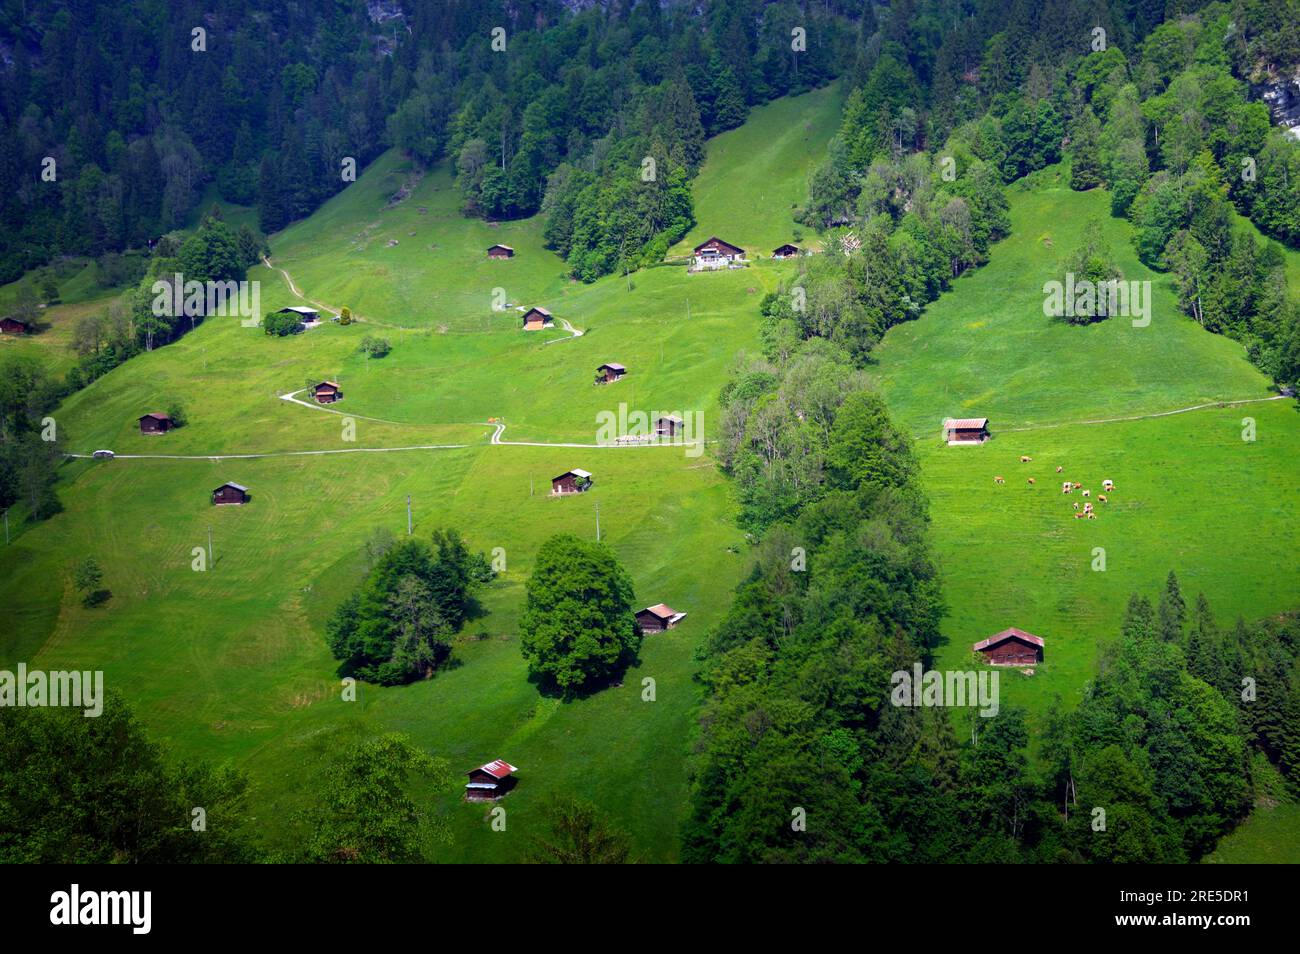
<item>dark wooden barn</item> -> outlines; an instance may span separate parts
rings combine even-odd
[[[313,386],[312,391],[314,399],[321,404],[327,404],[334,403],[342,399],[343,396],[341,390],[336,382],[328,381],[322,381]]]
[[[552,478],[552,495],[559,495],[584,492],[589,489],[593,482],[593,477],[589,472],[579,469],[574,469]]]
[[[1011,627],[973,645],[973,651],[981,655],[987,664],[994,665],[1021,666],[1042,663],[1044,655],[1044,639],[1017,628]]]
[[[687,614],[677,612],[665,604],[660,603],[638,611],[635,615],[638,624],[643,632],[661,632],[674,627]]]
[[[775,248],[772,254],[773,258],[781,259],[800,256],[801,251],[797,246],[787,243]]]
[[[680,416],[673,414],[661,416],[655,420],[654,425],[655,431],[655,435],[659,437],[668,437],[675,436],[681,432],[683,428],[683,420]]]
[[[523,328],[528,331],[541,329],[553,326],[554,318],[548,310],[535,306],[526,311],[523,317]]]
[[[247,488],[236,483],[228,482],[221,485],[212,492],[212,501],[214,505],[241,505],[248,502],[249,497]]]
[[[963,419],[946,419],[943,426],[944,438],[949,445],[982,443],[991,437],[989,430],[989,418],[965,418]]]
[[[168,414],[158,412],[151,412],[139,417],[139,429],[142,434],[152,435],[165,433],[174,425]]]
[[[616,381],[622,377],[627,373],[625,366],[615,363],[604,363],[596,369],[596,384],[610,383]]]
[[[495,800],[507,794],[514,786],[517,780],[514,774],[519,769],[503,760],[497,759],[472,770],[466,774],[469,780],[466,785],[466,799],[471,800]]]
[[[18,335],[30,333],[31,329],[31,325],[26,321],[10,316],[0,318],[0,333],[12,335]]]
[[[512,247],[501,244],[494,244],[487,249],[487,254],[490,259],[507,259],[513,257],[515,253]]]

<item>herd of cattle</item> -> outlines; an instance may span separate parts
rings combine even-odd
[[[1074,515],[1075,519],[1096,519],[1096,513],[1090,500],[1085,500],[1081,507],[1079,502],[1073,502]],[[1082,484],[1067,480],[1062,483],[1062,494],[1071,494],[1076,490],[1081,491],[1081,497],[1089,499],[1092,495],[1090,489],[1085,489]],[[1107,492],[1113,492],[1115,488],[1113,480],[1105,479],[1102,483],[1102,489]],[[1108,497],[1103,493],[1097,495],[1097,501],[1102,504],[1107,503]],[[1021,463],[1031,463],[1033,458],[1027,455],[1021,455],[1019,459]],[[994,477],[995,484],[1005,484],[1005,478],[999,475]],[[1032,486],[1036,483],[1035,478],[1027,477],[1027,484]],[[1061,474],[1064,470],[1063,466],[1056,466],[1056,473]]]

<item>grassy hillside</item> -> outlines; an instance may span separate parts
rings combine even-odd
[[[1300,804],[1283,804],[1270,808],[1257,808],[1253,814],[1234,831],[1220,842],[1216,850],[1204,859],[1205,864],[1258,864],[1262,863],[1295,864],[1300,857]]]
[[[719,135],[709,143],[708,157],[694,185],[696,227],[671,252],[677,256],[685,253],[714,234],[746,249],[751,258],[769,256],[774,247],[795,239],[794,208],[807,200],[807,176],[825,156],[825,147],[838,128],[843,97],[840,83],[801,96],[785,98],[755,109],[744,126]]]
[[[461,218],[445,167],[414,182],[403,160],[389,153],[313,217],[272,238],[272,259],[310,299],[352,308],[367,320],[349,327],[329,323],[300,335],[275,340],[233,318],[212,318],[176,343],[133,359],[71,398],[55,415],[71,451],[155,456],[69,463],[60,491],[66,510],[0,551],[0,602],[12,623],[0,635],[0,663],[102,669],[158,736],[180,754],[240,765],[252,776],[251,814],[276,845],[292,843],[294,811],[304,806],[338,743],[398,729],[461,772],[498,756],[520,766],[521,787],[507,800],[508,832],[492,832],[483,807],[461,804],[458,791],[437,797],[453,822],[446,860],[518,860],[535,834],[546,795],[580,792],[631,833],[641,858],[671,861],[686,793],[685,760],[696,702],[694,647],[727,606],[747,561],[729,487],[708,455],[690,457],[679,447],[603,448],[492,445],[488,417],[505,418],[507,440],[591,443],[600,411],[701,411],[710,437],[719,388],[736,352],[757,347],[758,302],[794,265],[768,262],[743,271],[691,276],[676,266],[584,286],[564,279],[563,262],[542,247],[538,220],[493,225]],[[362,544],[377,526],[403,534],[408,493],[420,537],[443,525],[457,526],[476,550],[504,549],[509,569],[488,591],[456,650],[456,667],[404,689],[362,688],[358,702],[345,703],[322,635],[326,618],[363,575]],[[527,678],[515,627],[533,557],[543,540],[559,531],[594,537],[598,504],[601,535],[629,570],[641,603],[666,602],[690,615],[675,631],[650,637],[623,684],[569,704],[542,695]],[[586,334],[521,331],[517,312],[490,308],[497,286],[515,303],[543,303]],[[112,599],[100,609],[83,609],[70,586],[71,565],[89,554],[102,563]],[[346,400],[328,411],[291,404],[279,396],[324,376],[340,380]],[[187,407],[190,426],[161,437],[139,436],[135,419],[174,400]],[[560,501],[546,496],[550,477],[576,465],[596,474],[590,494]],[[298,302],[281,273],[258,267],[263,310]],[[248,485],[253,501],[245,508],[211,508],[209,490],[227,479]],[[629,365],[628,378],[603,389],[591,384],[596,365],[611,360]],[[367,333],[389,337],[393,352],[379,361],[358,356],[357,343]],[[192,570],[193,548],[205,545],[210,527],[217,560],[206,573]],[[813,93],[816,124],[826,127],[838,108],[833,98]],[[497,240],[517,248],[511,261],[488,262],[483,250]],[[796,192],[811,155],[788,165],[784,190]],[[464,444],[461,448],[380,451],[431,444]],[[655,679],[655,702],[641,701],[646,678]],[[410,196],[389,208],[389,198],[409,181]],[[345,417],[355,422],[355,441],[344,440]]]
[[[1258,617],[1300,605],[1292,557],[1300,543],[1300,489],[1290,477],[1300,453],[1300,418],[1292,401],[1271,401],[1110,423],[1079,423],[1117,418],[1136,418],[1199,404],[1269,397],[1269,383],[1246,360],[1239,344],[1207,333],[1178,314],[1167,278],[1143,268],[1131,252],[1125,221],[1110,219],[1104,193],[1074,193],[1053,168],[1012,189],[1013,235],[994,249],[990,265],[962,279],[918,321],[892,329],[877,352],[876,375],[899,422],[914,434],[933,514],[933,537],[950,609],[939,665],[967,669],[972,643],[1010,625],[1046,638],[1046,661],[1031,678],[1007,673],[1003,701],[1027,706],[1038,719],[1060,698],[1070,706],[1093,671],[1098,645],[1115,636],[1130,592],[1154,595],[1174,568],[1190,601],[1203,591],[1222,621]],[[1042,285],[1063,271],[1062,262],[1095,228],[1100,228],[1128,279],[1151,280],[1154,298],[1150,327],[1135,328],[1129,319],[1115,318],[1086,327],[1072,327],[1044,317]],[[939,440],[939,424],[947,416],[989,416],[994,439],[981,447],[948,447]],[[1083,498],[1060,492],[1066,478],[1090,488],[1099,519],[1076,521],[1072,505]],[[1106,505],[1095,502],[1106,477],[1117,484]],[[1243,441],[1243,418],[1255,420],[1255,441]],[[1105,550],[1105,571],[1093,570],[1097,547]]]

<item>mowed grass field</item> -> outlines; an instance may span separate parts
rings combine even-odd
[[[754,109],[744,125],[716,136],[709,144],[708,157],[693,186],[697,226],[670,252],[670,256],[688,255],[693,247],[714,235],[746,249],[750,259],[768,258],[776,246],[795,241],[794,209],[807,201],[807,177],[825,157],[827,144],[838,129],[844,96],[842,85],[838,83],[799,96],[784,98]],[[809,228],[801,229],[815,247],[819,245]],[[809,240],[802,240],[798,244],[807,248]]]
[[[695,647],[723,612],[749,561],[729,486],[708,454],[688,456],[682,447],[576,448],[491,445],[487,417],[504,418],[507,440],[592,443],[600,411],[702,410],[708,438],[720,387],[737,351],[757,348],[758,300],[795,266],[768,262],[726,274],[694,275],[670,266],[583,286],[565,279],[562,261],[541,247],[539,221],[492,225],[460,218],[444,167],[426,174],[403,203],[384,209],[410,172],[389,153],[315,216],[271,238],[272,258],[310,299],[352,308],[366,320],[345,328],[333,323],[277,340],[232,318],[211,318],[179,341],[132,360],[69,399],[54,415],[70,452],[112,448],[119,459],[68,463],[60,490],[65,512],[20,534],[0,555],[0,664],[101,670],[177,755],[237,765],[251,774],[250,820],[275,847],[295,843],[295,813],[310,803],[321,773],[342,744],[385,731],[402,731],[459,773],[501,757],[520,767],[520,787],[506,800],[507,831],[492,831],[485,807],[461,803],[459,790],[429,796],[448,814],[453,840],[437,856],[448,861],[520,860],[541,828],[543,804],[553,794],[580,794],[632,835],[639,858],[672,861],[686,796],[686,760],[698,698]],[[346,703],[323,637],[326,619],[364,574],[363,543],[377,527],[404,535],[408,493],[419,538],[442,526],[456,526],[476,550],[504,552],[508,570],[488,589],[457,647],[455,667],[402,689],[362,686],[358,702]],[[674,631],[650,637],[622,684],[569,703],[545,696],[528,680],[516,624],[534,554],[547,537],[564,531],[595,538],[598,506],[601,535],[630,572],[641,606],[664,601],[689,615]],[[491,290],[508,287],[510,302],[542,302],[587,334],[549,344],[563,330],[523,333],[516,312],[492,312]],[[98,610],[83,609],[70,585],[71,566],[87,555],[99,560],[113,598]],[[346,399],[328,411],[294,405],[279,397],[321,377],[339,379]],[[190,424],[162,437],[141,437],[135,420],[174,401],[185,404]],[[575,466],[595,473],[593,491],[570,499],[549,499],[549,478]],[[258,267],[263,311],[298,302],[280,273]],[[211,508],[209,491],[227,479],[248,485],[253,500],[244,508]],[[611,387],[593,387],[594,367],[607,360],[628,364],[629,376]],[[370,362],[356,353],[366,333],[389,337],[392,354]],[[201,573],[190,566],[211,528],[216,563]],[[515,260],[487,263],[483,250],[495,240],[516,246]],[[381,451],[426,444],[464,444],[460,448]],[[654,701],[643,701],[643,680],[654,679]]]
[[[1300,804],[1282,804],[1269,808],[1257,808],[1253,814],[1228,836],[1222,840],[1214,851],[1203,860],[1208,864],[1257,864],[1261,863],[1294,864],[1300,857]]]
[[[1099,645],[1117,637],[1127,599],[1135,591],[1155,599],[1169,569],[1176,571],[1189,605],[1203,591],[1223,625],[1300,606],[1294,555],[1300,543],[1300,416],[1293,401],[1269,401],[1112,423],[1079,423],[1156,414],[1198,404],[1268,398],[1270,383],[1248,363],[1239,344],[1205,332],[1178,314],[1167,277],[1142,268],[1131,251],[1125,222],[1109,218],[1105,193],[1072,193],[1057,167],[1011,190],[1013,235],[995,248],[988,266],[961,280],[918,321],[891,329],[877,353],[876,375],[899,423],[915,436],[933,519],[933,540],[950,609],[937,664],[945,668],[970,668],[972,643],[1013,625],[1046,639],[1045,663],[1030,677],[1004,672],[1004,702],[1026,706],[1037,725],[1055,704],[1073,705],[1094,670]],[[1069,327],[1042,314],[1043,283],[1064,272],[1063,260],[1099,227],[1128,278],[1153,282],[1152,323],[1141,329],[1120,316],[1086,327]],[[949,448],[938,438],[945,416],[988,416],[995,439],[982,446]],[[1091,490],[1098,520],[1075,520],[1072,504],[1084,498],[1060,492],[1067,478]],[[1104,478],[1116,482],[1107,504],[1097,502]],[[1254,440],[1243,440],[1249,417],[1254,423]]]

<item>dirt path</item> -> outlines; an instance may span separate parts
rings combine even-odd
[[[545,345],[562,341],[567,341],[584,335],[585,331],[575,328],[567,319],[561,318],[557,319],[564,329],[570,333],[568,336],[548,340],[542,343]]]

